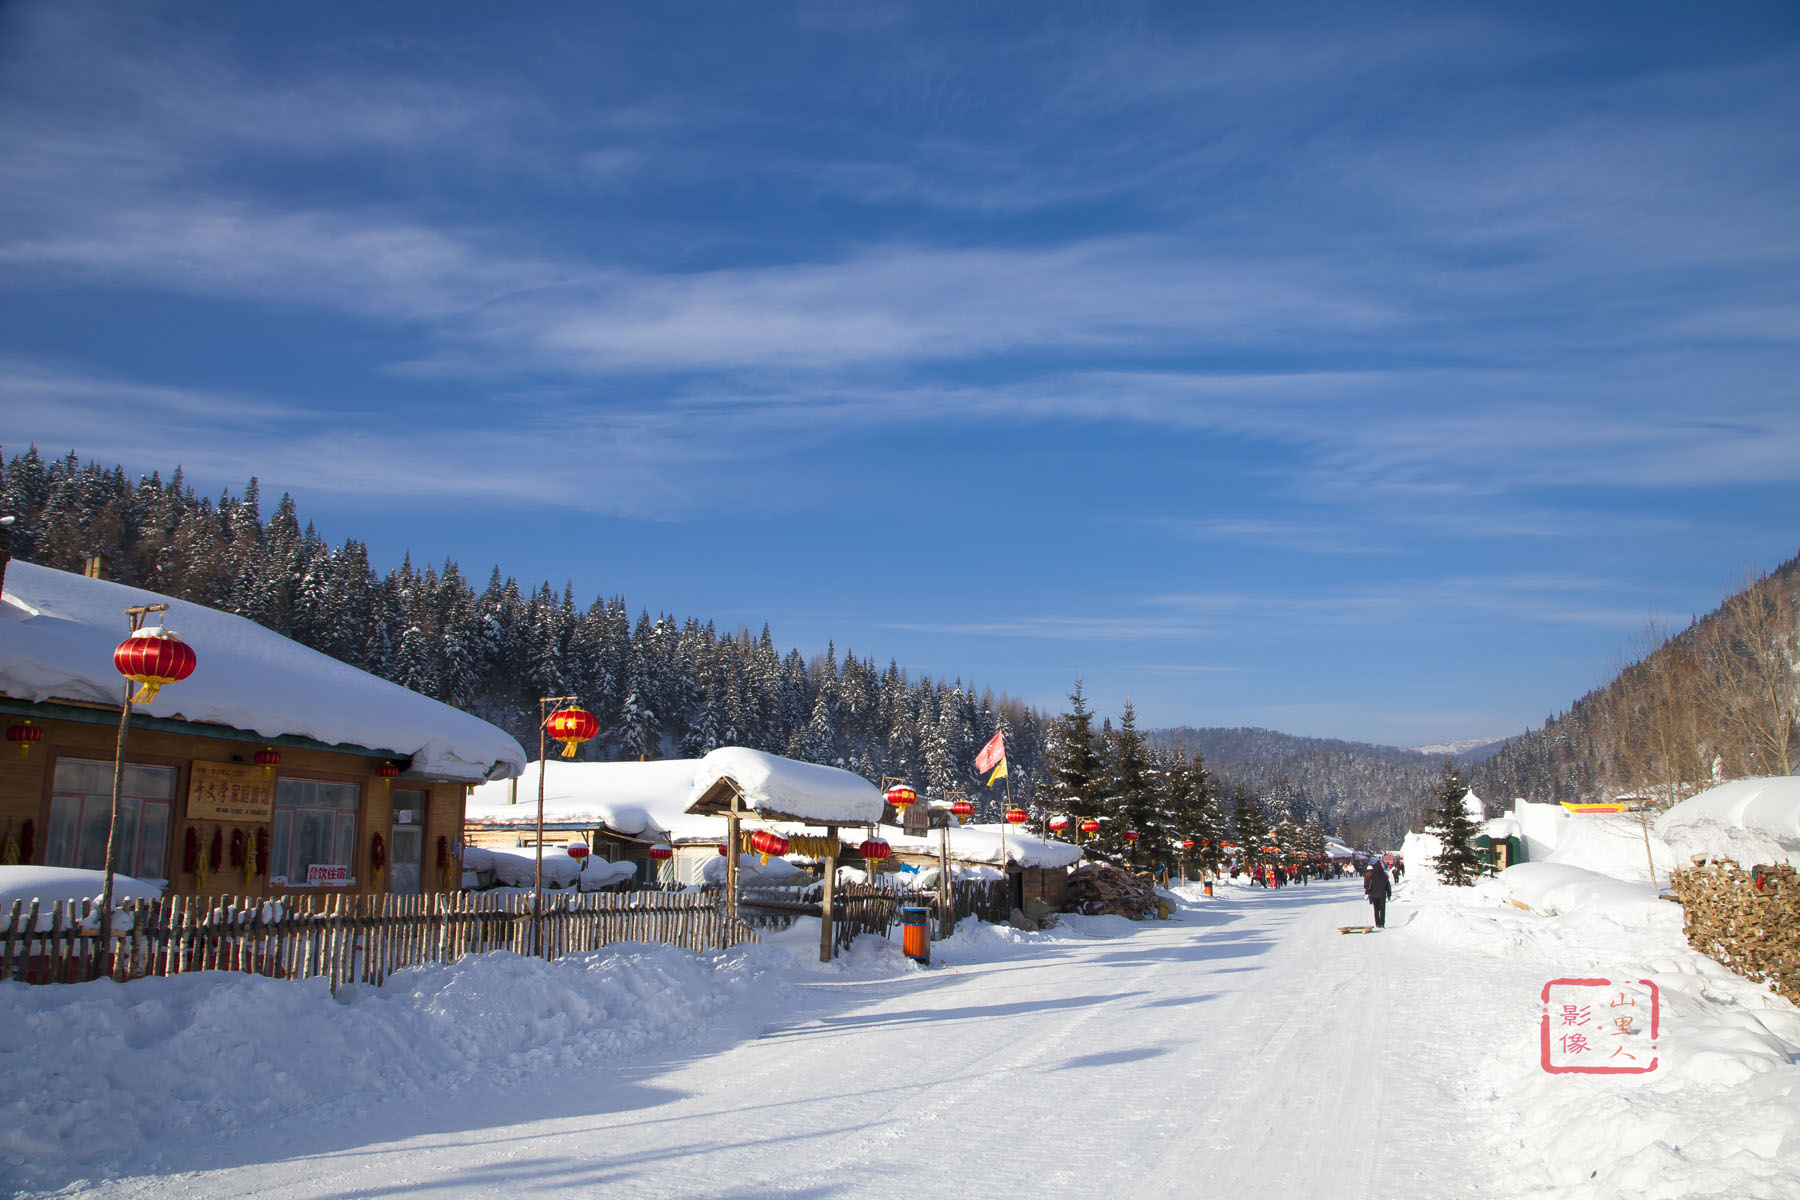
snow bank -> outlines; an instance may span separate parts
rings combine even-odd
[[[166,625],[194,649],[199,664],[190,678],[163,691],[142,710],[156,716],[223,725],[268,737],[301,736],[329,744],[344,743],[411,759],[411,774],[472,782],[513,776],[524,766],[525,752],[511,736],[486,722],[306,648],[244,618],[150,592],[16,561],[8,566],[0,612],[0,693],[29,701],[61,700],[118,707],[124,682],[112,664],[112,652],[127,633],[126,606],[167,603]]]
[[[755,947],[708,957],[670,947],[634,945],[548,962],[501,952],[399,973],[384,986],[334,998],[322,981],[292,982],[221,972],[63,987],[0,983],[0,1060],[6,1063],[8,1087],[0,1103],[0,1193],[58,1186],[132,1162],[183,1162],[194,1143],[259,1135],[286,1120],[328,1111],[341,1120],[409,1104],[423,1109],[451,1090],[504,1087],[555,1073],[563,1079],[680,1044],[748,1037],[792,1007],[792,987],[768,968],[781,959]]]
[[[1474,961],[1524,960],[1526,977],[1542,983],[1563,977],[1653,981],[1661,997],[1657,1069],[1644,1075],[1553,1075],[1540,1068],[1540,995],[1483,993],[1489,1010],[1476,1035],[1483,1052],[1469,1055],[1467,1090],[1487,1095],[1507,1119],[1494,1130],[1499,1152],[1514,1169],[1498,1193],[1526,1200],[1692,1200],[1702,1197],[1793,1198],[1800,1188],[1800,1010],[1687,947],[1679,906],[1655,899],[1647,881],[1626,880],[1561,863],[1524,863],[1471,887],[1417,890],[1418,910],[1399,923],[1400,934],[1479,954]],[[1507,904],[1515,899],[1531,905],[1529,914]]]
[[[721,747],[700,759],[689,796],[690,807],[721,779],[729,779],[750,809],[819,824],[871,824],[879,821],[886,806],[880,791],[862,776],[837,768],[798,761],[742,747]]]
[[[1656,821],[1655,832],[1670,846],[1675,861],[1684,866],[1696,859],[1730,859],[1742,866],[1786,864],[1800,868],[1800,776],[1742,779],[1717,786],[1674,806]]]
[[[586,828],[604,827],[629,837],[665,837],[684,816],[699,760],[688,759],[609,763],[564,761],[552,758],[546,766],[538,762],[526,763],[515,784],[509,780],[489,782],[475,788],[469,799],[466,820],[506,826],[536,826],[538,775],[543,768],[544,818],[547,823],[579,824]],[[722,835],[723,822],[716,822]]]
[[[1547,859],[1555,849],[1571,816],[1568,810],[1559,804],[1541,804],[1522,800],[1515,800],[1511,814],[1520,824],[1526,858],[1531,861],[1542,861]]]

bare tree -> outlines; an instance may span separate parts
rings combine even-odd
[[[1800,630],[1796,626],[1794,599],[1775,577],[1754,577],[1745,589],[1725,600],[1719,621],[1708,631],[1702,651],[1709,678],[1702,695],[1709,719],[1717,726],[1723,743],[1720,749],[1734,775],[1785,775],[1794,773],[1796,750],[1800,745]]]

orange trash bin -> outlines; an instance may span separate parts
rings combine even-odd
[[[903,949],[907,958],[925,964],[930,964],[930,942],[927,924],[927,909],[920,907],[908,907],[901,910],[901,918],[903,929]]]

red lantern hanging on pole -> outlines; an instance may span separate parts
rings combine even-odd
[[[891,845],[883,838],[869,838],[861,843],[859,850],[864,859],[873,862],[888,858],[892,855]]]
[[[115,649],[113,658],[116,669],[126,678],[139,685],[139,690],[131,699],[132,704],[143,705],[151,702],[163,686],[186,680],[198,665],[194,651],[175,634],[160,626],[139,629],[132,633]]]
[[[1004,815],[1004,819],[1009,823],[1016,826],[1026,823],[1029,819],[1029,813],[1023,808],[1014,807],[1007,810]]]
[[[749,849],[760,856],[765,865],[771,857],[785,856],[789,850],[789,844],[787,838],[768,830],[758,830],[749,837]]]
[[[1090,836],[1098,833],[1101,827],[1098,821],[1092,818],[1082,821],[1079,827],[1081,832]]]
[[[1124,839],[1129,843],[1135,844],[1140,838],[1140,834],[1135,831],[1126,831],[1123,835]]]
[[[45,735],[43,728],[26,719],[21,723],[9,726],[6,732],[7,740],[18,744],[20,757],[27,757],[31,745],[42,741]]]
[[[660,843],[652,845],[646,850],[646,854],[649,859],[659,863],[668,860],[673,857],[673,850],[670,845]]]
[[[580,745],[596,736],[598,732],[598,721],[590,711],[576,707],[570,707],[553,712],[546,720],[546,730],[551,738],[563,744],[561,756],[567,758],[574,757]]]
[[[907,809],[917,802],[918,796],[916,790],[910,786],[903,784],[897,784],[888,788],[884,794],[884,799],[887,804],[892,806],[904,816]]]
[[[961,822],[965,822],[975,814],[975,805],[967,799],[959,799],[950,806],[951,813]]]
[[[1054,833],[1061,833],[1068,829],[1071,822],[1067,816],[1057,816],[1050,819],[1047,824],[1047,828]]]

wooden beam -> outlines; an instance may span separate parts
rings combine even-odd
[[[831,848],[825,857],[822,899],[822,916],[820,962],[830,962],[834,954],[834,917],[835,879],[837,868],[837,851]],[[838,844],[838,825],[826,825],[827,835],[831,846],[835,848]]]

